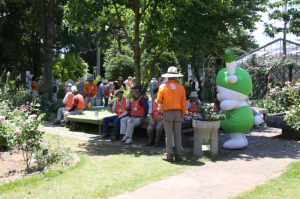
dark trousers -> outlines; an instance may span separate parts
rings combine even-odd
[[[114,130],[113,134],[115,135],[119,135],[120,133],[120,120],[125,117],[118,118],[120,117],[116,116],[110,116],[112,117],[107,117],[103,119],[103,132],[105,133],[109,133],[109,123],[112,122],[114,123]]]

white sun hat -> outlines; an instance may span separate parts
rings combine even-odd
[[[77,87],[76,86],[72,86],[71,89],[72,93],[74,93],[78,92]]]
[[[196,91],[193,91],[191,92],[189,97],[197,97],[198,99],[198,95]]]
[[[181,77],[185,76],[182,74],[177,72],[177,68],[173,66],[171,66],[170,68],[169,66],[167,73],[166,73],[160,76],[165,77]]]
[[[101,82],[106,83],[108,83],[108,81],[109,80],[105,79]]]

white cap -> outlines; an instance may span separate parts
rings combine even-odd
[[[71,89],[72,93],[74,93],[78,92],[77,87],[76,86],[72,86]]]

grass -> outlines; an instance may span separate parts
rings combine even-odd
[[[81,160],[76,166],[65,170],[59,170],[46,172],[43,177],[34,176],[20,181],[13,182],[0,186],[0,198],[103,198],[127,191],[131,191],[137,188],[145,185],[155,180],[159,180],[184,171],[197,165],[202,165],[206,162],[226,155],[229,153],[221,153],[217,156],[210,158],[204,158],[198,159],[194,157],[192,152],[185,155],[182,162],[176,163],[169,163],[161,160],[161,154],[131,148],[111,146],[108,145],[92,143],[70,138],[64,138],[59,136],[46,134],[44,139],[52,142],[59,140],[66,145],[70,146],[77,153]]]
[[[300,196],[300,162],[289,164],[285,172],[280,176],[270,180],[266,183],[262,185],[260,185],[256,187],[252,190],[246,191],[238,195],[235,199],[257,199],[261,198],[264,199],[268,198],[272,199],[281,198],[298,199]]]

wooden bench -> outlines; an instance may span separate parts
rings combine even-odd
[[[270,112],[269,111],[268,109],[256,107],[250,107],[253,109],[259,112],[263,115],[263,117],[264,121],[266,117],[266,113]]]
[[[95,124],[99,125],[99,133],[101,134],[103,130],[103,120],[105,117],[114,116],[115,114],[108,111],[108,108],[98,108],[96,109],[88,109],[85,111],[80,115],[68,115],[68,119],[72,124],[72,130],[76,130],[76,124],[79,123],[86,123]],[[193,134],[192,121],[183,121],[181,124],[182,146],[185,147],[193,147]],[[147,128],[149,124],[149,117],[147,117],[145,121],[140,125],[136,129],[140,128],[147,129]],[[95,116],[95,112],[97,112],[100,114],[97,116]],[[109,126],[114,126],[113,123],[109,123]]]

